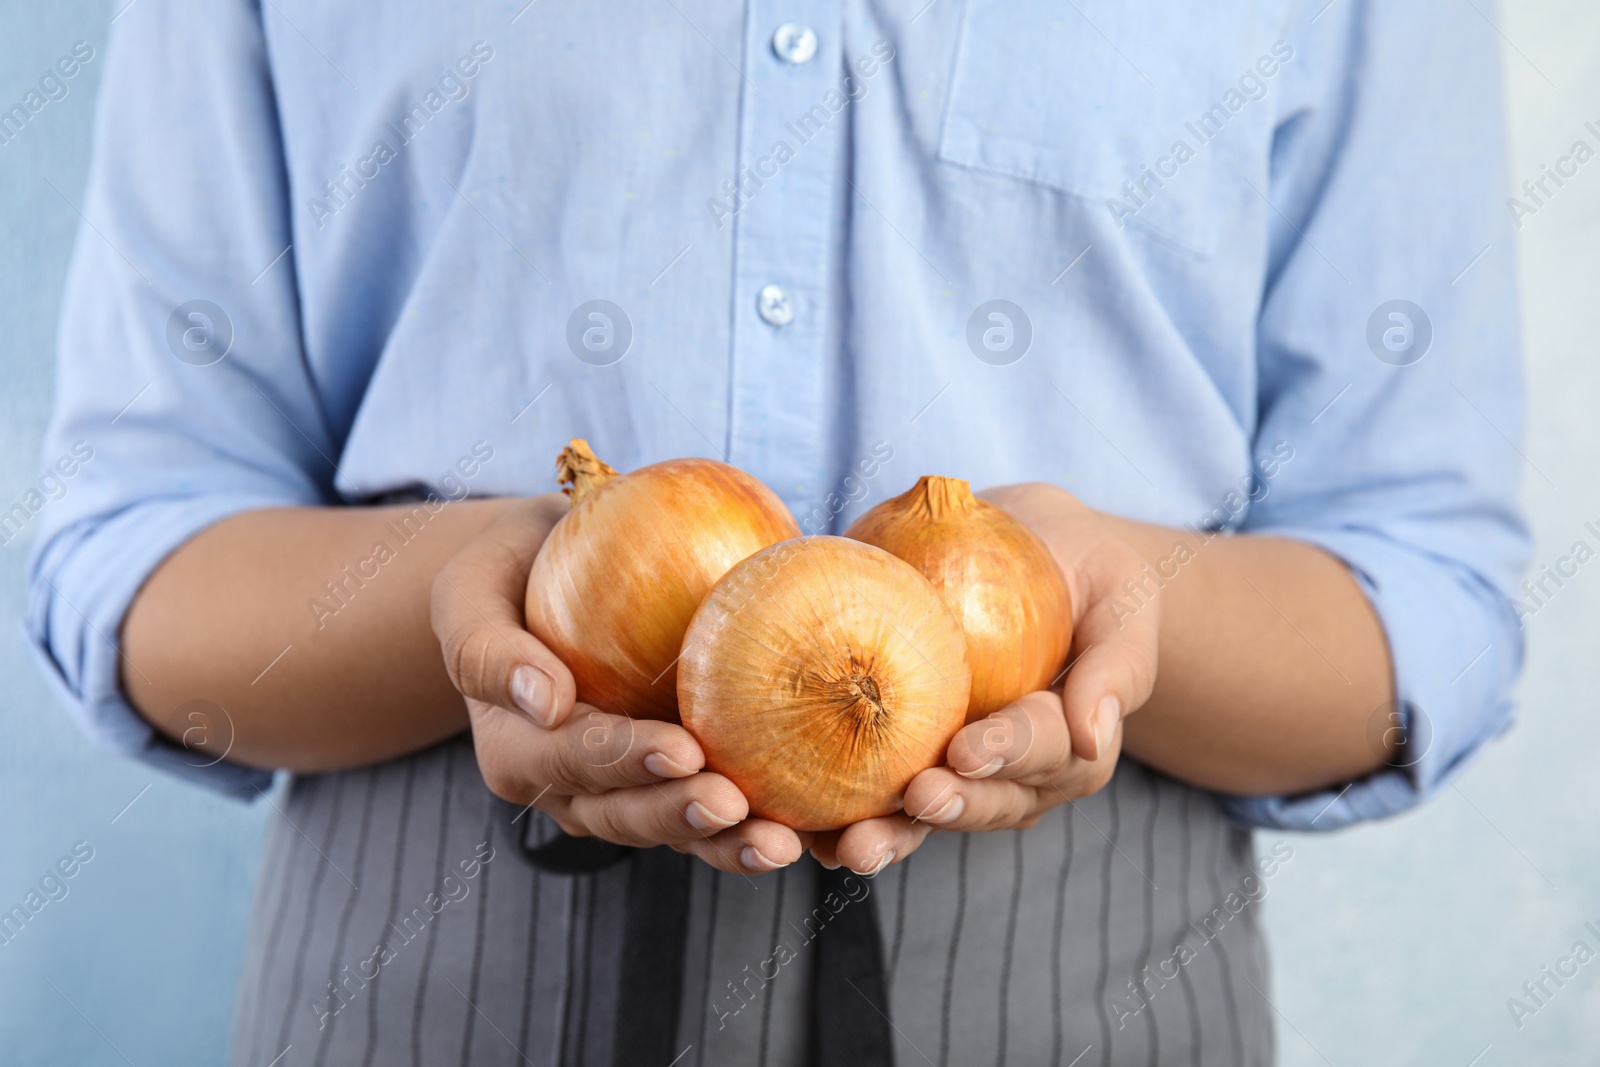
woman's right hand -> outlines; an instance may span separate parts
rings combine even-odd
[[[568,668],[525,628],[524,602],[529,573],[539,548],[569,506],[559,493],[512,503],[498,519],[452,557],[433,582],[430,617],[452,682],[466,699],[479,766],[489,790],[506,800],[544,810],[568,833],[641,848],[665,844],[726,871],[749,874],[773,870],[799,859],[806,845],[793,830],[771,821],[750,818],[747,800],[731,780],[703,769],[706,758],[696,740],[678,724],[612,714],[576,701],[575,683]]]

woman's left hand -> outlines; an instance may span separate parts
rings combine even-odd
[[[946,765],[928,769],[915,777],[905,793],[903,813],[859,822],[840,831],[816,835],[810,849],[825,866],[845,865],[862,874],[874,873],[912,853],[932,830],[980,831],[1029,828],[1049,809],[1098,791],[1110,780],[1120,753],[1122,730],[1118,720],[1109,744],[1096,759],[1086,759],[1074,753],[1059,692],[1040,691],[961,729],[949,746]]]
[[[1110,780],[1122,748],[1122,718],[1147,701],[1155,683],[1161,609],[1159,589],[1134,612],[1124,603],[1125,583],[1142,581],[1146,560],[1095,512],[1058,487],[1037,484],[1004,487],[980,494],[1027,524],[1049,547],[1067,579],[1074,608],[1074,633],[1066,680],[1060,691],[1037,691],[959,731],[947,749],[946,765],[922,771],[907,787],[902,812],[815,836],[809,848],[823,864],[870,874],[911,855],[933,829],[973,831],[1031,827],[1048,809],[1098,791]]]

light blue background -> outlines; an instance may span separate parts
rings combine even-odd
[[[9,909],[79,839],[92,845],[96,855],[69,884],[69,896],[47,905],[12,943],[0,947],[0,1062],[17,1067],[211,1065],[223,1063],[263,825],[260,811],[172,781],[88,746],[61,714],[26,653],[18,621],[24,606],[23,570],[32,532],[0,549],[0,901]],[[81,205],[93,112],[109,22],[117,7],[74,0],[24,4],[0,3],[0,98],[9,108],[80,38],[94,47],[97,57],[69,84],[69,96],[36,114],[18,139],[0,146],[0,429],[0,511],[10,507],[40,476],[38,449],[51,398],[56,313],[78,215],[62,197]]]
[[[1600,564],[1594,560],[1530,621],[1530,655],[1519,725],[1434,803],[1397,821],[1327,837],[1294,836],[1295,857],[1270,884],[1264,909],[1273,935],[1282,1063],[1477,1065],[1594,1063],[1600,1055],[1600,959],[1589,964],[1518,1030],[1505,1001],[1570,949],[1588,919],[1600,927],[1600,723],[1593,694],[1600,692]],[[88,747],[58,713],[17,636],[27,535],[0,550],[0,905],[9,908],[78,840],[92,844],[96,856],[11,944],[0,948],[0,1055],[7,1064],[194,1065],[222,1063],[261,836],[262,812],[162,778]],[[0,1],[0,102],[9,107],[79,38],[92,44],[98,56],[0,155],[0,511],[39,477],[37,445],[49,407],[56,309],[81,197],[92,114],[109,20],[124,1],[28,4]],[[1600,548],[1584,521],[1599,522],[1600,362],[1594,358],[1600,318],[1600,160],[1595,160],[1524,224],[1519,236],[1530,392],[1525,493],[1537,539],[1536,564],[1551,563],[1579,537]],[[1511,92],[1514,184],[1536,176],[1581,137],[1600,149],[1583,122],[1600,118],[1600,11],[1581,0],[1509,3],[1498,17]]]

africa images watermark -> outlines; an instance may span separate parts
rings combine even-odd
[[[732,1002],[734,1006],[727,1008],[713,1000],[708,1005],[717,1018],[720,1030],[725,1029],[729,1018],[736,1016],[756,1001],[769,982],[776,979],[782,968],[797,958],[799,951],[811,943],[831,921],[851,903],[860,903],[870,895],[871,887],[866,877],[852,874],[842,880],[844,895],[832,890],[825,894],[822,903],[802,919],[798,928],[791,919],[787,924],[795,935],[793,948],[788,937],[776,944],[769,956],[752,965],[747,964],[741,972],[744,976],[737,984],[731,980],[726,982],[728,993],[721,998],[725,1002]]]
[[[0,146],[8,145],[21,136],[26,125],[50,103],[64,100],[70,93],[70,82],[96,55],[95,50],[84,40],[73,42],[69,55],[63,55],[37,79],[37,87],[26,91],[19,102],[0,112]]]
[[[885,439],[873,443],[869,454],[863,456],[842,480],[843,497],[837,491],[829,493],[824,502],[800,518],[804,537],[781,541],[760,552],[761,559],[751,566],[739,568],[719,582],[718,589],[732,601],[731,610],[719,617],[715,624],[719,629],[728,625],[733,618],[758,599],[760,589],[777,578],[783,566],[796,556],[805,537],[822,534],[846,505],[864,500],[870,490],[869,484],[894,457],[894,449]]]
[[[1572,946],[1571,950],[1551,964],[1542,965],[1536,978],[1523,982],[1521,995],[1507,998],[1506,1005],[1512,1021],[1518,1030],[1525,1028],[1527,1019],[1535,1016],[1545,1008],[1568,982],[1578,977],[1581,968],[1597,956],[1596,949],[1581,937]],[[1600,943],[1600,929],[1591,921],[1586,921],[1583,928]]]
[[[1196,157],[1198,151],[1220,135],[1232,117],[1240,112],[1249,104],[1263,99],[1268,93],[1268,83],[1295,55],[1293,47],[1281,39],[1271,46],[1270,55],[1262,55],[1217,102],[1183,126],[1196,143],[1193,147],[1185,137],[1176,137],[1167,154],[1158,158],[1153,165],[1143,165],[1137,177],[1124,182],[1120,190],[1126,199],[1111,196],[1105,203],[1118,229],[1147,206],[1168,181],[1176,178],[1184,166]]]
[[[1244,876],[1238,888],[1231,891],[1197,925],[1190,919],[1189,928],[1167,957],[1154,963],[1144,965],[1137,976],[1126,980],[1123,989],[1107,1000],[1106,1008],[1120,1031],[1129,1020],[1145,1010],[1166,985],[1180,976],[1182,968],[1193,962],[1208,945],[1221,935],[1232,919],[1243,913],[1249,905],[1260,902],[1267,894],[1267,881],[1294,857],[1294,847],[1280,839],[1272,847],[1271,854],[1259,858],[1255,865],[1261,877],[1252,874]],[[1190,931],[1198,935],[1198,945],[1190,945]]]
[[[1294,448],[1285,441],[1277,441],[1271,453],[1257,460],[1254,468],[1241,479],[1237,489],[1230,489],[1218,504],[1188,527],[1202,541],[1195,548],[1183,541],[1176,541],[1169,553],[1154,563],[1144,562],[1139,581],[1125,580],[1122,587],[1127,600],[1120,596],[1110,601],[1119,630],[1127,620],[1155,600],[1160,590],[1180,575],[1183,567],[1198,557],[1198,552],[1222,535],[1228,523],[1239,516],[1249,504],[1265,499],[1270,491],[1270,483],[1295,456]]]
[[[307,606],[320,631],[325,628],[327,619],[337,615],[352,603],[367,583],[379,577],[383,567],[398,558],[399,551],[422,534],[430,521],[450,504],[466,498],[471,492],[467,484],[494,456],[494,449],[488,442],[479,440],[471,447],[471,454],[459,457],[455,465],[445,473],[440,483],[444,494],[432,490],[407,514],[383,524],[396,543],[393,547],[383,538],[375,542],[370,552],[351,565],[342,565],[338,576],[322,583],[327,600],[317,597],[307,598]]]
[[[1525,217],[1534,216],[1550,202],[1570,180],[1579,176],[1581,166],[1595,157],[1595,150],[1582,138],[1574,140],[1566,155],[1558,156],[1553,166],[1542,162],[1540,176],[1522,181],[1520,188],[1521,195],[1507,198],[1506,205],[1518,230],[1522,229]],[[1583,128],[1600,142],[1600,128],[1594,121],[1586,121]]]
[[[7,946],[20,935],[25,927],[38,916],[49,903],[64,900],[70,891],[69,882],[95,857],[95,851],[88,842],[79,840],[72,846],[70,855],[62,855],[24,895],[21,902],[0,913],[0,946]]]
[[[821,503],[802,516],[800,521],[806,533],[813,535],[824,533],[833,519],[849,505],[864,500],[870,491],[869,483],[881,473],[883,467],[895,457],[894,449],[888,441],[879,438],[871,447],[870,453],[862,457],[842,480],[839,487],[844,492],[830,491]]]
[[[308,1005],[317,1018],[319,1031],[325,1027],[329,1019],[337,1015],[378,977],[382,968],[398,958],[399,951],[428,932],[431,922],[450,904],[463,902],[470,894],[470,884],[495,857],[495,850],[487,840],[476,845],[473,858],[459,860],[460,877],[450,874],[444,876],[438,889],[427,894],[422,903],[396,922],[391,920],[388,927],[397,936],[377,943],[369,956],[357,962],[353,974],[349,963],[343,966],[326,982],[327,997],[320,1002],[313,1001]]]
[[[731,179],[724,183],[723,191],[728,199],[708,198],[706,206],[719,230],[748,204],[765,184],[777,176],[782,167],[794,159],[798,147],[802,147],[823,131],[832,119],[849,105],[865,97],[869,88],[867,82],[885,65],[893,61],[896,55],[895,48],[884,39],[873,43],[870,55],[861,56],[847,67],[857,74],[846,74],[837,87],[828,89],[819,101],[795,119],[785,123],[785,129],[797,140],[794,148],[783,138],[775,141],[766,155],[743,168],[736,181]]]
[[[19,536],[35,516],[50,503],[63,499],[69,491],[69,480],[78,474],[82,466],[94,458],[94,449],[86,441],[78,441],[73,444],[71,453],[58,458],[37,481],[37,487],[31,487],[11,507],[0,513],[0,543],[8,545]]]
[[[1509,598],[1509,604],[1518,621],[1519,629],[1525,627],[1527,620],[1546,607],[1565,586],[1579,575],[1581,567],[1596,556],[1596,549],[1583,537],[1574,541],[1567,552],[1551,563],[1541,564],[1537,574],[1523,581],[1521,588],[1523,598]],[[1600,544],[1600,528],[1593,520],[1584,523],[1584,531]]]
[[[452,68],[444,74],[396,119],[386,123],[386,128],[394,134],[396,146],[385,139],[376,140],[369,152],[352,166],[346,164],[335,177],[323,183],[321,196],[309,196],[305,204],[321,230],[326,224],[326,220],[350,204],[363,189],[419,135],[432,118],[444,110],[447,102],[464,102],[471,93],[471,82],[494,57],[495,51],[487,41],[481,39],[473,43],[469,53],[458,58]]]

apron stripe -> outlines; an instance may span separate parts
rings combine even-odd
[[[391,886],[386,923],[378,936],[386,944],[390,935],[388,930],[399,917],[400,898],[415,781],[421,758],[407,759],[393,850],[394,860],[391,876]],[[379,1040],[379,1016],[378,1003],[385,985],[381,981],[384,975],[381,968],[372,983],[368,1005],[368,1024],[367,1045],[363,1058],[363,1067],[372,1067]]]
[[[722,874],[668,849],[632,850],[563,835],[547,816],[493,799],[477,774],[470,743],[462,739],[384,767],[293,779],[269,837],[239,1003],[236,1067],[261,1067],[293,1044],[289,1057],[328,1066],[469,1062],[478,1067],[667,1067],[800,1067],[868,1062],[1143,1067],[1152,1063],[1238,1067],[1271,1062],[1273,1016],[1249,985],[1269,989],[1258,907],[1236,914],[1219,939],[1199,925],[1254,868],[1250,833],[1229,827],[1212,797],[1127,760],[1105,790],[1046,813],[1030,831],[933,834],[913,859],[868,880],[806,860],[767,877]],[[487,836],[496,858],[427,925],[427,943],[395,930]],[[380,939],[398,954],[346,999],[340,1033],[318,1030],[316,981],[344,984]],[[1181,939],[1194,955],[1173,974],[1170,951]],[[1154,977],[1141,1000],[1132,997],[1147,968]],[[340,871],[355,875],[360,890],[340,885]],[[849,905],[827,896],[847,883]]]
[[[769,939],[769,944],[776,945],[781,935],[784,901],[790,868],[782,868],[773,876],[777,887]],[[776,1000],[776,996],[769,996],[764,999],[759,1047],[759,1067],[767,1067],[771,1024],[772,1007]]]
[[[713,871],[709,878],[710,885],[708,910],[709,914],[707,929],[704,968],[700,986],[708,1000],[712,993],[712,970],[714,961],[720,886],[722,880]],[[703,1010],[699,1013],[699,1024],[697,1042],[697,1067],[703,1067],[706,1048],[707,1028],[710,1012]]]
[[[303,921],[292,971],[293,978],[285,1004],[277,1043],[280,1048],[287,1046],[294,1015],[301,1009],[301,1001],[305,960],[317,916],[321,889],[329,863],[327,856],[338,828],[346,777],[338,776],[331,785],[333,791],[327,824],[318,853],[303,916]],[[312,862],[302,849],[300,855],[307,862]]]
[[[899,882],[897,889],[898,895],[896,911],[894,939],[886,976],[892,985],[897,973],[904,935],[908,888],[910,884],[910,868],[916,857],[914,853],[899,864],[898,876]]]
[[[1101,892],[1100,965],[1096,988],[1094,1008],[1101,1034],[1101,1060],[1103,1067],[1108,1067],[1112,1062],[1112,1036],[1107,1006],[1107,994],[1111,961],[1111,943],[1112,867],[1119,847],[1117,842],[1120,832],[1120,817],[1119,804],[1122,775],[1115,775],[1104,791],[1108,796],[1110,825],[1109,848],[1103,850],[1103,862]]]
[[[1065,805],[1062,821],[1064,829],[1063,853],[1060,871],[1053,932],[1051,960],[1051,996],[1049,1001],[1052,1020],[1052,1067],[1062,1067],[1064,1048],[1063,1017],[1065,1007],[1062,1002],[1062,959],[1067,892],[1072,865],[1074,846],[1074,821],[1077,807],[1070,803]]]
[[[1153,777],[1147,777],[1150,795],[1150,808],[1145,830],[1145,870],[1144,887],[1145,919],[1141,971],[1135,978],[1136,985],[1141,983],[1141,977],[1153,961],[1155,916],[1156,830],[1160,806],[1160,791]],[[1147,1067],[1158,1067],[1160,1052],[1160,1028],[1158,1022],[1156,1001],[1152,999],[1146,1012],[1150,1041]]]
[[[437,938],[438,922],[430,922],[426,928],[420,972],[413,1002],[411,1036],[412,1067],[423,1067],[422,1042],[423,1023],[430,986],[429,980]],[[444,874],[452,800],[452,793],[455,747],[444,749],[444,769],[441,805],[431,886],[436,887],[440,885]]]
[[[1023,840],[1020,832],[1011,831],[1014,857],[1013,884],[1006,928],[1006,938],[998,988],[997,1015],[1001,1023],[998,1034],[996,1060],[997,1067],[1004,1067],[1007,1056],[1007,1034],[1009,1030],[1010,981],[1015,952],[1015,940],[1023,886],[1024,868]]]
[[[1191,807],[1194,796],[1193,792],[1185,792],[1182,803],[1181,832],[1179,842],[1180,864],[1180,885],[1182,914],[1186,917],[1192,914],[1190,885],[1192,854],[1192,816]],[[1180,967],[1180,982],[1189,1014],[1191,1053],[1195,1063],[1203,1063],[1203,1045],[1199,1011],[1196,995],[1189,972],[1189,967]],[[1187,942],[1187,929],[1183,935]]]
[[[346,941],[359,894],[359,883],[365,880],[363,866],[371,825],[371,816],[377,780],[376,772],[364,771],[365,784],[359,833],[351,876],[358,884],[351,886],[342,909],[333,942],[333,955],[328,968],[328,983],[340,981],[337,969],[346,955]],[[322,1067],[338,1017],[328,1018],[326,1026],[321,1032],[313,1067]]]
[[[1225,1006],[1235,1063],[1244,1064],[1240,1020],[1233,991],[1234,982],[1229,954],[1223,941],[1224,927],[1211,943],[1216,948],[1218,964],[1222,977],[1220,990]],[[1216,907],[1222,907],[1225,898],[1217,865],[1225,855],[1229,830],[1226,824],[1220,824],[1218,847],[1213,852],[1213,862],[1209,867],[1210,882]]]
[[[545,878],[535,867],[531,872],[531,884],[529,898],[528,943],[526,953],[519,1030],[518,1048],[525,1053],[529,1046],[529,1031],[534,999],[536,962],[540,943],[539,930],[540,918],[541,894]]]
[[[971,834],[960,833],[955,914],[946,963],[943,993],[943,1004],[941,1019],[940,1067],[949,1067],[950,1026],[956,967],[960,946],[965,914]]]
[[[479,986],[490,900],[490,885],[494,866],[492,861],[479,868],[478,902],[470,978],[466,992],[469,1009],[466,1013],[460,1061],[462,1067],[467,1067],[471,1061],[471,1051],[478,1011],[473,1008],[479,1001]],[[494,829],[498,813],[491,797],[486,805],[487,815],[483,831],[484,839],[493,848]]]

